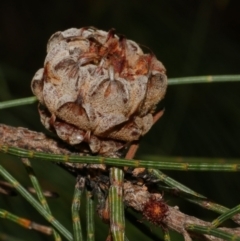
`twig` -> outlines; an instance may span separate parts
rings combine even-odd
[[[199,237],[203,240],[216,241],[221,241],[222,239],[207,235],[198,235],[191,233],[187,233],[186,226],[194,224],[195,225],[199,225],[207,227],[211,227],[211,223],[204,221],[192,216],[184,214],[180,211],[178,207],[174,207],[168,206],[168,212],[166,217],[163,221],[163,225],[170,229],[174,230],[184,236],[185,240],[191,240],[190,237]],[[144,204],[150,199],[161,199],[160,194],[153,194],[148,191],[146,187],[144,188],[137,185],[134,185],[130,182],[124,182],[124,199],[126,206],[129,206],[137,211],[142,212],[144,208]],[[219,229],[230,233],[237,236],[240,236],[240,228],[219,228]]]
[[[14,147],[23,148],[30,150],[40,151],[48,153],[63,154],[68,154],[72,153],[70,148],[65,145],[59,141],[49,138],[45,135],[41,133],[28,130],[24,128],[17,128],[5,125],[0,124],[0,145],[6,145]],[[212,224],[210,222],[206,222],[195,217],[187,215],[183,213],[176,207],[167,206],[169,209],[166,217],[163,221],[163,226],[176,231],[184,236],[185,240],[191,240],[189,236],[194,237],[197,235],[187,231],[186,226],[194,224],[195,225],[199,225],[208,227]],[[143,186],[136,185],[129,181],[125,180],[124,185],[124,201],[126,205],[130,207],[139,212],[142,212],[145,204],[149,199],[153,197],[158,199],[161,198],[161,195],[156,193],[149,193],[147,187]],[[237,236],[240,236],[240,228],[219,228],[219,229],[230,233]],[[200,234],[196,236],[203,238],[203,240],[219,241],[223,239],[214,237],[209,235],[204,234]],[[74,168],[82,168],[85,164],[75,164]],[[100,169],[104,168],[104,165],[99,164],[94,166],[101,168]],[[65,163],[71,167],[72,164]],[[236,215],[237,219],[239,217]]]

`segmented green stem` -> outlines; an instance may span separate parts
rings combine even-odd
[[[58,230],[66,239],[70,241],[73,240],[71,233],[63,226],[60,224],[58,220],[57,220],[42,207],[41,204],[36,201],[23,186],[21,186],[19,182],[9,173],[0,165],[0,175],[7,181],[12,184],[19,193],[36,209],[42,216]]]
[[[104,164],[108,165],[134,167],[141,167],[170,170],[183,171],[228,171],[233,172],[240,171],[240,165],[239,160],[228,160],[228,163],[223,163],[223,159],[205,158],[182,158],[182,162],[178,162],[177,158],[171,157],[159,157],[158,160],[151,161],[149,160],[132,160],[116,158],[110,158],[98,156],[81,156],[76,154],[70,155],[53,154],[41,152],[37,152],[26,150],[21,148],[17,148],[4,145],[0,145],[0,152],[7,153],[16,156],[20,157],[31,158],[49,161],[54,162],[59,162],[63,163],[67,162],[76,163],[99,164]],[[235,163],[229,163],[233,161]],[[191,161],[193,162],[186,162]]]
[[[86,191],[86,218],[87,222],[86,226],[87,230],[87,241],[94,241],[95,239],[95,233],[94,216],[94,202],[92,197],[92,193],[90,191]]]
[[[227,82],[240,81],[240,75],[224,75],[214,76],[208,75],[210,76],[195,76],[189,77],[175,78],[171,78],[168,80],[168,84],[171,85],[188,84],[204,83],[221,82]]]
[[[1,209],[0,210],[0,217],[6,219],[7,219],[18,224],[19,225],[27,229],[33,229],[48,235],[51,235],[52,233],[52,228],[42,225],[36,223],[24,218],[19,217],[5,210]]]
[[[212,222],[212,227],[216,228],[218,226],[226,220],[232,218],[234,215],[239,214],[240,210],[240,205],[237,205],[237,206],[233,208],[228,210],[221,215],[213,221]]]
[[[30,97],[28,97],[19,99],[6,101],[2,102],[0,102],[0,109],[4,109],[7,108],[20,106],[25,105],[32,104],[36,102],[37,100],[38,99],[34,96]]]
[[[173,188],[184,193],[186,193],[198,198],[203,198],[205,199],[206,197],[194,191],[182,184],[178,182],[172,178],[168,176],[159,170],[153,169],[148,169],[148,172],[154,176],[158,180],[163,182],[168,185],[168,186]]]
[[[196,225],[187,225],[185,228],[190,231],[193,231],[197,233],[211,235],[222,239],[228,241],[240,241],[240,237],[237,236],[233,234],[231,234],[222,230],[221,230],[214,228],[204,226]]]
[[[85,178],[81,177],[78,177],[77,180],[74,191],[74,194],[72,204],[72,213],[73,229],[73,233],[74,241],[81,241],[83,240],[82,233],[81,223],[80,219],[80,215],[81,197],[84,190],[85,184]]]
[[[204,208],[215,212],[220,214],[224,214],[229,211],[231,210],[221,205],[208,200],[194,199],[188,198],[190,199],[185,199],[190,202],[198,205]],[[240,216],[238,212],[237,214],[231,215],[228,217],[226,218],[232,218],[233,221],[239,224],[240,224]],[[218,221],[216,221],[216,226],[218,226]]]
[[[122,170],[118,168],[113,167],[111,168],[110,169],[110,181],[109,196],[109,200],[110,222],[110,226],[111,232],[113,239],[113,241],[124,241],[125,239],[125,217],[124,212],[123,193],[123,189],[124,175]]]
[[[30,179],[32,183],[37,195],[40,202],[46,211],[50,214],[51,214],[51,211],[49,207],[46,199],[43,193],[39,183],[34,172],[34,171],[28,158],[22,158],[22,161],[28,173]],[[53,228],[53,233],[55,240],[56,241],[61,241],[61,238],[59,234]]]

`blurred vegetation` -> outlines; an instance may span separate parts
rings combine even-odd
[[[162,0],[142,1],[134,0],[130,1],[90,0],[68,1],[64,0],[32,1],[2,0],[0,6],[0,101],[17,98],[31,96],[30,81],[35,72],[42,67],[46,52],[46,44],[51,34],[59,30],[64,30],[71,27],[94,26],[101,29],[107,30],[114,27],[117,31],[145,46],[149,46],[166,67],[169,77],[197,76],[202,75],[239,74],[240,52],[240,21],[239,14],[240,0],[189,0],[167,1]],[[202,84],[178,86],[169,86],[164,102],[165,110],[164,116],[143,139],[138,153],[138,157],[153,155],[239,158],[240,154],[240,112],[238,106],[240,102],[240,83]],[[229,207],[233,207],[239,203],[239,198],[237,194],[240,190],[239,182],[240,178],[238,173],[230,173],[166,172],[172,177],[201,193],[209,198]],[[33,161],[34,168],[43,188],[54,190],[60,194],[60,198],[49,200],[54,215],[70,230],[70,208],[75,180],[72,176],[55,165]],[[35,105],[0,111],[0,122],[16,126],[22,126],[46,132],[40,123],[37,110]],[[0,195],[0,206],[17,215],[32,219],[37,222],[46,223],[32,207],[19,196],[11,197]],[[127,232],[130,240],[145,240],[143,233],[149,236],[151,240],[157,240],[155,233],[160,233],[159,229],[154,228],[144,229],[135,214],[128,213]],[[11,235],[23,240],[47,240],[45,236],[33,231],[26,230],[6,220],[0,220],[0,232]],[[193,205],[173,198],[166,194],[165,197],[170,205],[178,205],[183,212],[208,220],[213,217],[211,213]],[[19,160],[1,155],[1,161],[9,171],[26,186],[30,185],[26,174]],[[106,236],[103,230],[107,231],[107,226],[99,222],[96,228],[98,241],[103,240]]]

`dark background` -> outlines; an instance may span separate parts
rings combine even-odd
[[[62,0],[32,1],[2,0],[0,4],[0,101],[11,99],[31,96],[30,81],[36,71],[42,67],[46,52],[46,43],[52,33],[73,27],[94,26],[103,30],[107,30],[113,27],[120,33],[137,42],[150,47],[167,68],[168,78],[190,76],[213,75],[238,74],[240,62],[240,33],[239,0],[187,0],[165,1],[161,0],[143,1],[132,0],[114,1],[107,0],[71,1]],[[138,156],[144,158],[154,155],[235,158],[239,158],[240,154],[240,114],[239,110],[240,96],[240,83],[225,82],[217,84],[202,84],[175,86],[169,86],[164,103],[165,113],[163,117],[142,140]],[[166,172],[172,177],[218,202],[229,207],[233,207],[239,203],[239,174],[233,173]],[[70,203],[75,179],[56,166],[44,162],[40,164],[35,161],[33,163],[43,187],[58,191],[61,195],[60,200],[50,200],[54,213],[70,230]],[[0,122],[16,126],[24,126],[34,130],[44,130],[39,121],[36,105],[2,110],[0,114]],[[36,220],[41,223],[46,223],[21,197],[11,197],[0,196],[0,206],[18,215]],[[32,231],[27,231],[6,220],[0,219],[0,232],[27,240],[44,240],[45,236]],[[171,197],[166,194],[169,204],[178,205],[180,209],[188,213],[207,220],[216,216],[193,205]],[[9,171],[26,185],[30,185],[23,168],[18,160],[2,155],[1,161]],[[141,233],[127,223],[129,235],[132,240],[143,237]],[[97,229],[99,240],[104,240],[105,234],[101,236],[102,226]],[[154,230],[148,230],[147,235],[152,237]],[[136,222],[137,227],[141,224]]]

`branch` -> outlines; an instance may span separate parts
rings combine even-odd
[[[38,151],[47,153],[62,154],[66,154],[87,155],[86,153],[82,154],[78,153],[69,146],[62,142],[46,136],[45,134],[29,130],[25,128],[19,127],[17,128],[1,124],[0,125],[0,145],[5,145],[18,148],[22,148],[34,151]],[[162,221],[162,227],[166,227],[172,230],[174,230],[183,235],[185,240],[191,241],[191,237],[196,237],[195,233],[189,232],[186,230],[186,226],[193,224],[207,227],[211,227],[211,223],[204,221],[192,216],[187,215],[183,213],[176,207],[168,206],[168,211],[166,217]],[[152,199],[161,200],[161,195],[157,193],[150,193],[148,189],[145,185],[140,185],[134,184],[130,181],[125,180],[124,187],[124,201],[126,206],[130,207],[139,212],[143,212],[145,204]],[[240,236],[240,228],[219,228],[219,230],[223,230],[237,236]],[[198,235],[196,236],[204,240],[215,241],[224,240],[213,236],[203,234],[205,235]],[[87,166],[84,164],[79,164],[65,163],[69,167],[76,168],[80,169]],[[101,169],[106,170],[105,165],[99,164],[88,165],[88,167]]]

